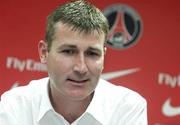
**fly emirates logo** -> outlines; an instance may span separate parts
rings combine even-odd
[[[180,87],[180,75],[176,76],[173,76],[167,73],[159,73],[158,78],[158,83],[162,85],[163,84],[164,84],[172,88],[179,87]],[[168,98],[164,103],[162,107],[162,111],[165,116],[171,117],[175,116],[180,115],[180,106],[173,106],[171,102],[172,102],[174,101],[170,99],[172,98]]]
[[[158,79],[158,83],[160,84],[164,84],[169,86],[173,88],[178,87],[180,87],[180,75],[177,76],[173,76],[167,73],[159,73]]]
[[[6,68],[11,69],[13,69],[17,70],[21,72],[26,71],[40,71],[45,72],[46,70],[46,65],[36,61],[32,59],[30,59],[22,60],[15,57],[7,57],[6,62]]]

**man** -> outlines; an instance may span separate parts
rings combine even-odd
[[[1,98],[0,109],[0,121],[1,125],[78,125],[147,125],[146,102],[139,94],[121,86],[116,86],[108,82],[101,79],[99,79],[103,69],[104,61],[104,57],[106,50],[105,46],[104,46],[108,32],[108,25],[107,20],[100,11],[100,10],[91,4],[82,0],[79,0],[61,5],[48,16],[45,41],[41,40],[38,45],[40,58],[41,62],[47,64],[47,69],[49,77],[38,80],[31,81],[27,86],[15,88],[3,94]]]

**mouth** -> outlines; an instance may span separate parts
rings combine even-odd
[[[75,79],[67,79],[67,81],[74,85],[79,86],[81,86],[85,84],[90,80],[88,79],[77,80]]]

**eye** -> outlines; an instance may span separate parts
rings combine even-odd
[[[94,57],[99,57],[101,55],[99,53],[92,51],[87,51],[86,54],[87,56]]]
[[[73,49],[65,49],[61,51],[63,53],[67,55],[72,55],[76,53],[77,52]]]

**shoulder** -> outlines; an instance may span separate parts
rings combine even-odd
[[[31,81],[28,85],[14,88],[2,94],[0,102],[0,121],[1,119],[3,123],[8,124],[12,124],[12,123],[16,125],[19,124],[27,124],[27,123],[31,124],[32,120],[33,119],[35,115],[33,114],[37,112],[33,107],[34,105],[38,105],[39,99],[40,99],[43,92],[41,92],[44,86],[45,88],[47,79],[41,79],[39,80],[35,80]]]
[[[13,119],[13,122],[24,122],[29,119],[32,119],[33,116],[32,116],[34,112],[38,112],[32,107],[37,106],[37,108],[41,100],[43,94],[46,89],[47,81],[48,83],[48,78],[43,78],[43,79],[31,81],[28,85],[14,88],[2,94],[0,102],[0,119],[4,117],[5,118],[11,120],[9,121],[4,121],[7,122],[11,122]],[[20,120],[23,119],[23,121]]]
[[[37,98],[42,95],[40,94],[42,93],[41,91],[46,85],[46,83],[45,82],[49,80],[46,78],[42,78],[44,79],[34,80],[30,81],[28,85],[18,87],[11,89],[8,91],[7,91],[1,95],[1,99],[0,101],[1,105],[2,105],[9,107],[10,107],[10,106],[15,108],[20,109],[23,107],[26,107],[31,105],[33,100],[33,99]]]
[[[126,104],[128,106],[142,105],[146,105],[146,101],[144,97],[142,97],[139,93],[128,88],[122,86],[118,86],[111,83],[105,80],[100,79],[99,84],[99,89],[105,96],[106,94],[106,97],[112,101],[116,102],[118,104]]]
[[[9,90],[2,94],[1,99],[1,101],[4,97],[11,98],[17,98],[15,99],[20,98],[24,98],[28,97],[27,98],[34,95],[34,94],[38,94],[40,91],[37,90],[42,88],[41,87],[45,86],[45,85],[48,80],[47,78],[42,78],[44,79],[34,80],[30,81],[27,85],[23,86],[20,86]]]
[[[146,111],[147,106],[145,98],[144,98],[138,93],[128,88],[122,86],[118,86],[101,79],[100,80],[94,95],[95,95],[94,99],[100,108],[101,109],[95,109],[102,112],[103,112],[104,116],[103,116],[105,121],[107,122],[118,123],[128,123],[127,119],[133,121],[138,118],[145,118],[146,116]]]

